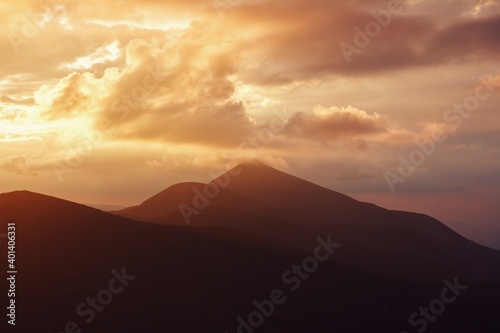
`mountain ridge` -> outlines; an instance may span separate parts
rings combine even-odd
[[[347,196],[285,173],[260,163],[250,163],[237,166],[206,184],[197,183],[192,187],[184,184],[182,197],[167,189],[145,201],[156,203],[150,212],[146,206],[133,207],[127,211],[119,211],[114,213],[148,222],[171,225],[190,224],[197,226],[222,226],[232,228],[281,243],[303,249],[310,245],[307,240],[314,234],[332,234],[340,238],[345,245],[346,257],[338,256],[343,262],[372,273],[402,278],[431,278],[442,269],[479,279],[500,279],[500,252],[477,244],[465,238],[437,220],[423,214],[388,210],[369,203],[360,202]],[[196,209],[187,222],[180,206]],[[419,264],[414,267],[403,259],[414,257]],[[400,272],[396,271],[398,266],[406,268]],[[208,187],[218,195],[210,195]],[[201,199],[204,195],[204,205],[200,206]],[[385,264],[373,264],[370,260]],[[163,205],[163,200],[169,204]]]
[[[19,302],[18,317],[30,320],[20,320],[16,328],[21,333],[60,332],[71,319],[88,332],[205,332],[212,333],[237,331],[238,317],[246,318],[255,310],[255,302],[264,302],[274,290],[288,291],[286,304],[276,306],[274,314],[265,320],[259,331],[270,333],[299,332],[333,332],[399,331],[408,326],[408,316],[420,306],[439,296],[445,278],[452,282],[455,277],[468,288],[452,308],[431,327],[429,332],[494,333],[499,324],[498,311],[499,282],[482,282],[469,276],[474,267],[456,266],[428,239],[424,245],[430,247],[431,257],[397,252],[397,247],[408,242],[417,247],[422,246],[420,235],[394,229],[390,224],[366,225],[334,224],[334,229],[308,229],[302,233],[303,224],[291,234],[293,222],[233,211],[225,207],[209,206],[199,214],[192,225],[162,225],[140,222],[108,213],[63,199],[27,191],[0,194],[0,223],[16,222],[16,261],[21,269],[18,276],[19,292],[15,298]],[[74,313],[76,306],[104,288],[112,276],[113,269],[135,276],[127,288],[88,325]],[[328,239],[330,233],[332,241],[341,244],[329,260],[323,262],[302,281],[299,291],[289,291],[283,280],[283,274],[313,259],[317,238]],[[278,225],[277,234],[313,240],[304,250],[282,245],[272,239],[218,225],[222,218],[227,225],[251,227],[273,237],[268,228]],[[371,268],[366,264],[371,264],[388,274],[374,274],[356,267]],[[390,277],[399,270],[414,275],[413,279]],[[308,223],[312,219],[297,217],[294,223]],[[0,265],[7,265],[7,256],[1,256]],[[285,218],[290,213],[277,210]],[[323,221],[318,221],[314,226],[324,226]],[[0,283],[2,289],[7,287],[5,280]],[[363,249],[359,244],[373,247]],[[400,241],[391,243],[392,237]],[[433,278],[427,279],[429,271]]]

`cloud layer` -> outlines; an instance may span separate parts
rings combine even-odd
[[[498,136],[500,76],[497,69],[500,52],[500,2],[495,0],[413,1],[389,1],[293,0],[191,1],[129,0],[116,3],[89,0],[84,3],[68,0],[25,0],[0,4],[4,19],[0,24],[0,61],[0,163],[5,191],[23,188],[65,194],[89,202],[97,186],[111,203],[132,203],[174,182],[189,180],[206,181],[229,164],[255,156],[273,165],[346,193],[389,193],[384,173],[398,171],[401,156],[406,158],[438,132],[448,136],[401,186],[400,191],[422,196],[434,191],[461,188],[478,196],[499,192],[500,182],[497,173],[500,157]],[[479,101],[473,113],[455,108],[472,100],[483,76],[490,76],[491,95]],[[128,186],[139,190],[129,196],[123,194]],[[445,116],[460,121],[460,126],[452,126]],[[426,210],[424,204],[414,210]]]

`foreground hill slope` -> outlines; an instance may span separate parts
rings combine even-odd
[[[238,317],[246,318],[256,309],[254,301],[262,302],[269,298],[272,291],[278,289],[283,291],[285,302],[277,306],[258,328],[259,332],[277,333],[286,332],[333,332],[399,331],[408,328],[408,316],[417,309],[439,295],[444,283],[415,283],[377,277],[331,261],[319,263],[318,269],[311,271],[295,290],[290,289],[295,284],[283,280],[283,274],[312,254],[277,245],[268,241],[224,228],[164,226],[137,222],[64,200],[28,192],[0,193],[0,224],[4,229],[8,222],[16,222],[17,308],[17,325],[8,327],[8,332],[64,332],[75,325],[84,332],[238,332]],[[469,287],[441,318],[429,328],[427,332],[496,332],[499,326],[498,311],[499,285],[494,283],[477,283],[460,278],[459,282]],[[126,278],[123,289],[108,298],[103,296],[118,284],[109,284],[117,274]],[[94,298],[107,304],[98,303],[99,309],[92,311],[88,302]],[[1,244],[1,266],[6,267],[5,247]],[[4,279],[1,283],[2,290],[8,290]],[[78,309],[87,311],[83,317]]]

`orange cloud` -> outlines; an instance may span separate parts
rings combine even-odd
[[[350,107],[344,108],[332,107],[330,108],[316,107],[313,112],[300,112],[291,116],[286,125],[284,133],[289,136],[321,141],[324,142],[331,140],[342,138],[349,138],[387,131],[388,121],[387,117],[376,114],[370,115],[365,111]]]

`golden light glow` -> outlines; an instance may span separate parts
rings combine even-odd
[[[477,190],[486,186],[499,188],[498,173],[500,150],[498,143],[500,74],[498,70],[498,46],[499,2],[494,0],[470,0],[450,2],[426,0],[403,1],[402,11],[391,13],[390,22],[382,24],[372,15],[388,10],[387,3],[356,1],[226,1],[224,6],[216,6],[210,1],[161,0],[108,2],[93,0],[83,2],[22,0],[0,2],[3,15],[0,60],[0,183],[5,191],[34,187],[52,193],[72,193],[77,201],[98,191],[113,203],[139,201],[142,196],[123,190],[130,187],[155,192],[160,182],[166,186],[180,181],[205,180],[229,163],[253,157],[340,191],[362,193],[388,193],[384,170],[398,170],[400,156],[407,156],[439,131],[449,136],[402,186],[406,192],[419,196],[455,188],[465,188],[478,197],[494,195]],[[452,108],[474,101],[474,91],[485,74],[491,83],[472,112]],[[349,63],[340,47],[344,42],[354,49]],[[63,176],[54,173],[54,165],[69,165]],[[443,119],[447,116],[461,125],[450,127]]]

